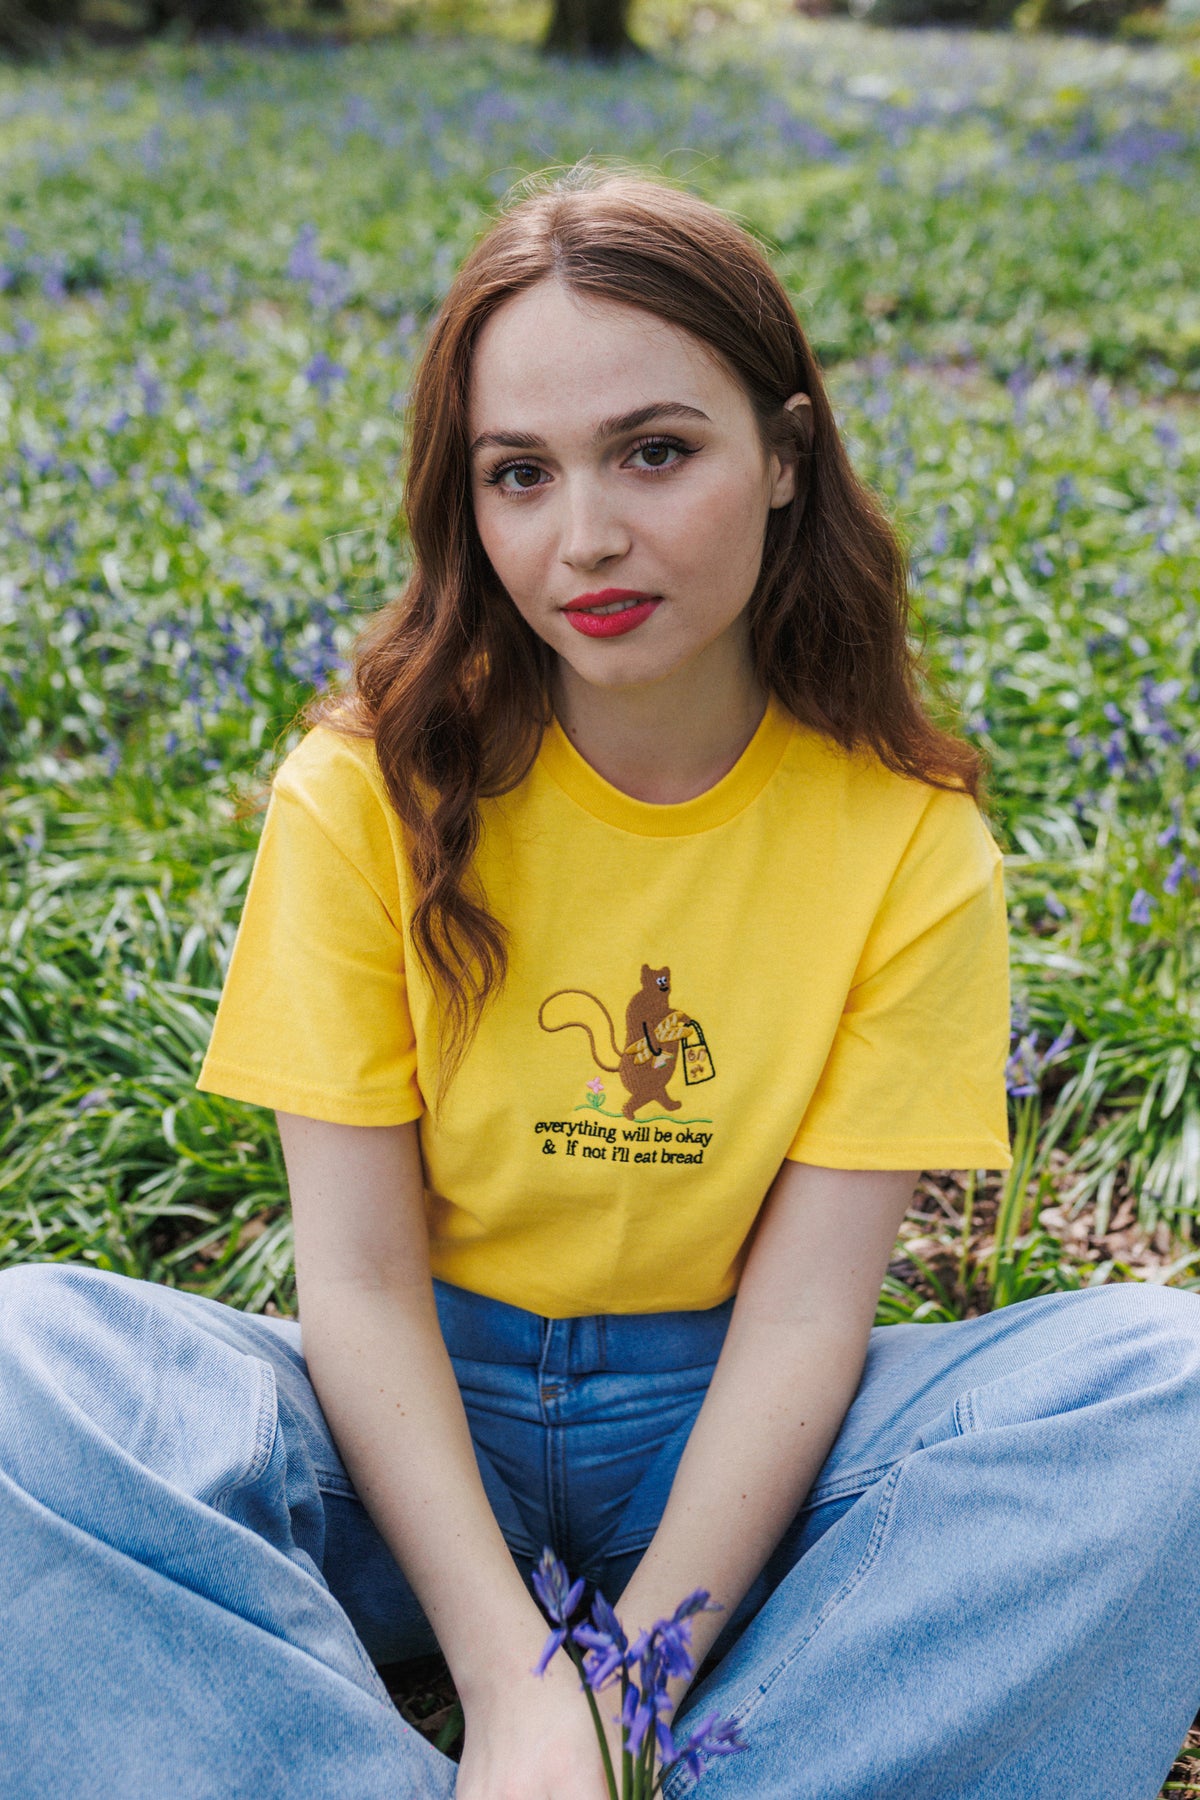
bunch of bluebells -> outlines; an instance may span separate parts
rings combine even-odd
[[[1069,1023],[1042,1053],[1038,1049],[1038,1031],[1027,1031],[1024,1018],[1015,1010],[1013,1022],[1013,1035],[1015,1042],[1006,1065],[1006,1084],[1009,1095],[1015,1099],[1028,1099],[1039,1095],[1045,1070],[1062,1057],[1074,1041],[1075,1027]]]
[[[579,1673],[597,1731],[610,1800],[648,1800],[661,1789],[664,1772],[679,1762],[697,1779],[710,1760],[745,1749],[735,1721],[710,1714],[697,1723],[686,1737],[676,1738],[670,1724],[672,1705],[667,1688],[672,1679],[692,1675],[691,1621],[699,1612],[720,1610],[711,1604],[706,1590],[697,1590],[682,1601],[670,1618],[658,1622],[630,1643],[612,1607],[598,1591],[586,1621],[572,1625],[585,1591],[582,1579],[572,1583],[565,1567],[547,1547],[533,1575],[534,1590],[553,1627],[534,1673],[541,1675],[559,1650],[565,1651]],[[596,1698],[601,1691],[619,1686],[623,1748],[620,1783],[614,1770]]]

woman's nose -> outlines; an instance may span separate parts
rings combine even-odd
[[[559,552],[561,560],[570,567],[580,570],[592,569],[625,555],[630,547],[630,533],[599,482],[585,480],[564,483]]]

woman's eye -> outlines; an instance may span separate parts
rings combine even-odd
[[[666,440],[651,440],[636,446],[632,454],[636,457],[642,458],[643,466],[648,469],[659,470],[674,466],[675,462],[689,453],[685,446]]]
[[[527,490],[538,485],[542,471],[535,465],[510,465],[499,471],[494,479],[502,485]]]

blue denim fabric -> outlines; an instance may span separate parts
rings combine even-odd
[[[751,1748],[702,1777],[706,1800],[1154,1800],[1200,1698],[1200,1297],[1134,1284],[1039,1299],[963,1324],[876,1329],[861,1386],[804,1508],[720,1641],[684,1712],[735,1712]],[[433,1640],[404,1579],[354,1495],[305,1374],[299,1327],[92,1269],[37,1264],[0,1273],[0,1794],[7,1800],[330,1800],[449,1800],[456,1772],[391,1707],[373,1664],[423,1652]],[[546,1542],[615,1597],[654,1531],[731,1312],[552,1321],[438,1285],[439,1315],[466,1404],[485,1485],[517,1561],[526,1570]],[[694,1784],[680,1768],[667,1780],[667,1800],[683,1800]]]

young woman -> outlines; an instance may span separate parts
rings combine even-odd
[[[353,682],[280,769],[201,1087],[277,1109],[295,1216],[300,1325],[242,1315],[197,1297],[78,1268],[25,1267],[0,1276],[3,1671],[0,1787],[7,1796],[352,1796],[356,1800],[603,1800],[602,1762],[565,1659],[532,1677],[545,1632],[527,1577],[548,1543],[637,1629],[703,1585],[724,1609],[695,1621],[709,1673],[681,1702],[736,1715],[750,1749],[704,1774],[704,1794],[760,1800],[1151,1800],[1200,1701],[1200,1298],[1138,1285],[1046,1297],[965,1324],[871,1329],[881,1278],[920,1169],[1006,1165],[1007,976],[1000,859],[976,806],[976,756],[927,718],[907,644],[904,564],[888,525],[849,467],[814,360],[783,290],[753,242],[715,209],[661,185],[593,177],[535,191],[501,217],[463,267],[434,325],[416,385],[407,494],[415,573],[358,647]],[[457,1772],[391,1709],[373,1665],[417,1654],[442,1646],[465,1704],[466,1746]]]

